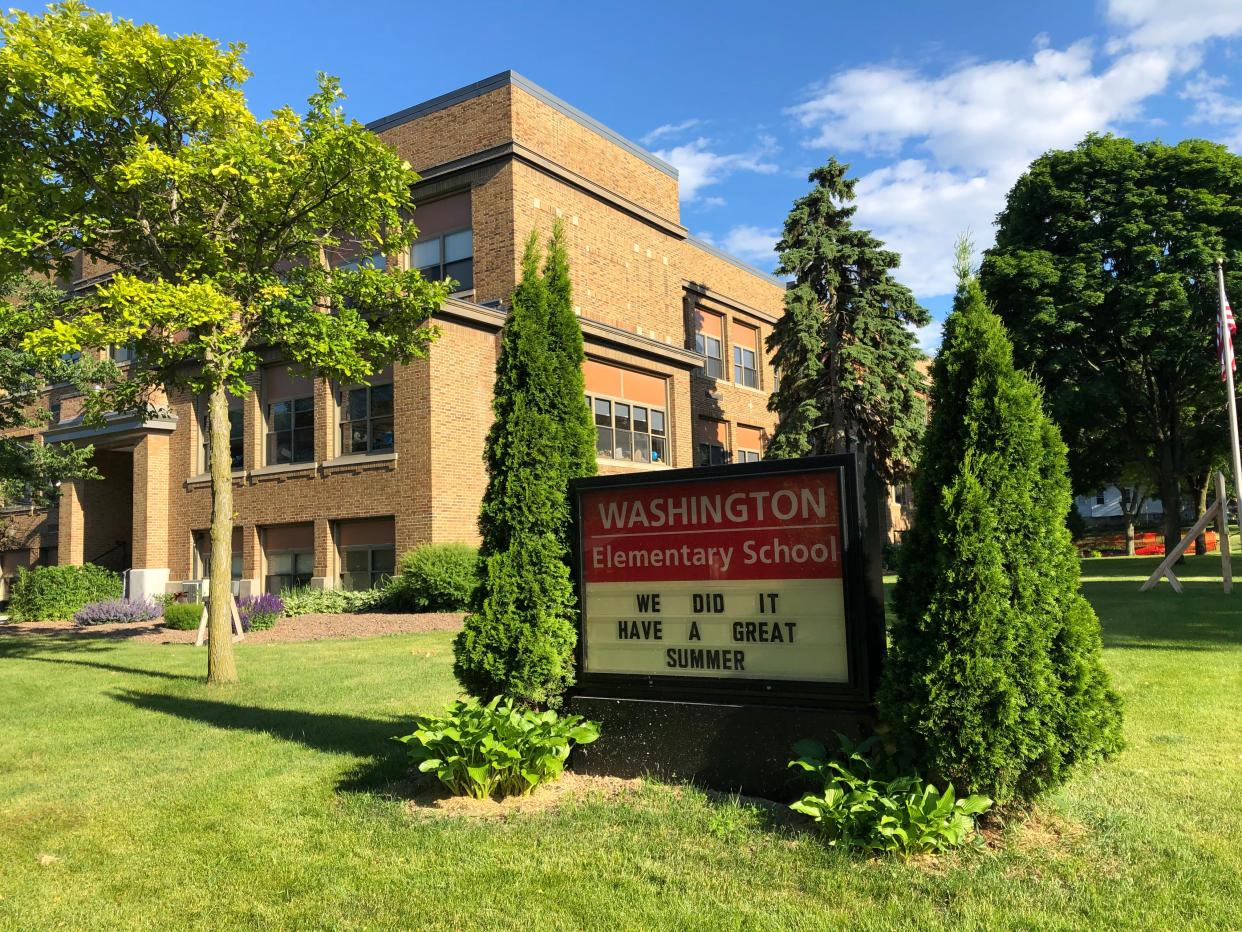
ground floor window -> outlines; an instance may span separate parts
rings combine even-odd
[[[704,418],[700,418],[695,426],[695,447],[696,453],[695,466],[715,466],[729,463],[727,423]]]
[[[338,521],[334,527],[340,562],[339,584],[345,590],[363,590],[376,587],[395,574],[395,521],[391,516]]]
[[[346,548],[342,550],[342,570],[341,579],[342,587],[347,590],[364,590],[378,587],[395,575],[395,548],[390,546]]]
[[[291,551],[267,554],[267,566],[268,572],[265,578],[265,592],[277,594],[287,589],[308,586],[314,574],[314,555],[313,551]]]
[[[757,462],[762,458],[762,454],[765,444],[765,435],[762,429],[739,424],[735,429],[735,461],[741,463],[750,463]]]
[[[211,543],[209,530],[193,531],[194,548],[193,573],[195,579],[207,579],[210,572],[210,561]],[[242,537],[240,528],[234,528],[232,541],[231,564],[231,577],[234,582],[234,595],[238,592],[237,582],[242,578],[243,568]]]

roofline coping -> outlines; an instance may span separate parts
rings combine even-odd
[[[611,129],[592,117],[541,87],[513,70],[507,70],[386,116],[368,122],[365,128],[378,133],[480,96],[505,86],[516,86],[562,114],[594,132],[674,179],[678,179],[678,171],[674,166]]]
[[[738,268],[764,279],[773,284],[785,289],[786,281],[776,276],[748,263],[693,235],[686,235],[686,242],[733,265]]]

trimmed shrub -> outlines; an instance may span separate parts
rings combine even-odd
[[[403,555],[400,566],[400,575],[389,585],[390,606],[396,610],[422,612],[444,612],[465,611],[469,606],[478,583],[477,571],[478,549],[462,543],[425,545]]]
[[[397,739],[409,745],[411,758],[421,773],[433,773],[452,793],[480,799],[529,794],[539,785],[559,778],[573,744],[589,744],[599,737],[599,724],[574,715],[561,717],[551,710],[540,713],[515,707],[513,701],[495,698],[484,706],[475,701],[453,703],[442,717],[418,717],[414,733]]]
[[[90,603],[119,599],[123,591],[122,579],[118,573],[90,564],[79,566],[38,566],[32,569],[20,568],[11,595],[9,608],[13,621],[69,621],[74,614]]]
[[[1079,590],[1079,563],[1065,520],[1071,500],[1064,443],[1042,410],[1040,391],[1028,377],[1014,368],[1011,345],[999,318],[988,309],[976,280],[965,271],[933,370],[932,414],[915,481],[917,509],[902,552],[879,708],[897,750],[911,756],[914,770],[965,792],[986,794],[1002,805],[1024,802],[1064,782],[1074,767],[1120,748],[1121,711],[1101,663],[1099,621]]]
[[[118,599],[88,604],[73,615],[73,622],[80,626],[86,626],[117,623],[131,623],[149,621],[159,617],[161,613],[161,607],[152,599],[133,600],[129,599]]]
[[[544,276],[539,274],[539,241],[533,231],[526,245],[521,276],[503,332],[493,395],[494,420],[485,448],[488,483],[480,513],[479,582],[462,630],[454,641],[454,674],[466,691],[477,697],[504,695],[530,706],[556,706],[572,681],[576,598],[568,571],[569,480],[595,472],[594,452],[585,452],[592,432],[581,381],[583,358],[581,330],[573,315],[563,238],[559,229],[554,235]],[[571,405],[567,392],[576,393]]]
[[[170,602],[163,607],[163,627],[175,630],[194,630],[200,625],[202,607],[202,603]]]
[[[238,601],[238,610],[243,631],[256,631],[267,630],[273,627],[276,621],[283,613],[285,607],[280,595],[266,594],[244,597]]]

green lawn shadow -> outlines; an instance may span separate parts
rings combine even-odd
[[[85,654],[91,655],[108,654],[116,642],[109,639],[98,639],[75,635],[36,634],[25,636],[12,636],[0,638],[0,660],[15,660],[68,665],[170,680],[201,681],[201,677],[188,674],[174,673],[159,669],[125,666],[94,659],[71,658],[59,655],[70,654],[76,655]]]
[[[344,775],[337,785],[338,790],[406,796],[414,790],[409,784],[410,770],[405,746],[392,739],[412,731],[412,718],[373,717],[243,705],[211,699],[129,690],[113,692],[112,698],[136,708],[224,729],[265,734],[321,752],[347,754],[361,759],[360,764]]]

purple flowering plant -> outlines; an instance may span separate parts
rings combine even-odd
[[[85,606],[72,617],[76,625],[83,626],[117,623],[132,623],[152,620],[161,616],[162,610],[159,604],[148,598],[138,600],[116,599],[92,603]]]
[[[265,594],[245,597],[238,600],[238,609],[243,629],[248,632],[271,629],[284,610],[284,602],[277,594]]]

